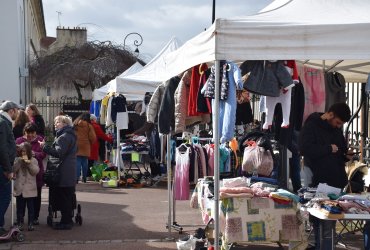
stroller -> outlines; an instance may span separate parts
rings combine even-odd
[[[48,209],[47,224],[52,227],[54,222],[53,223],[53,218],[57,218],[57,211],[60,211],[60,205],[59,205],[56,193],[56,188],[54,187],[50,187],[49,185],[49,202]],[[80,204],[77,204],[76,194],[74,193],[72,204],[73,209],[72,213],[72,217],[74,217],[75,223],[79,225],[82,225],[81,206]],[[74,214],[74,210],[76,210],[77,208],[77,212],[75,216]]]

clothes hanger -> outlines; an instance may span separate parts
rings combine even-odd
[[[202,62],[199,66],[199,75],[203,75],[204,71],[205,70],[202,70],[203,63]]]
[[[195,136],[193,136],[192,139],[192,144],[199,144],[199,138]]]
[[[188,147],[188,145],[187,147],[185,143],[183,143],[177,148],[181,154],[182,153],[183,153],[187,151]]]

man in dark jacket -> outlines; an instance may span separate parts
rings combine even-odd
[[[12,122],[17,118],[18,110],[22,107],[13,102],[9,101],[4,101],[0,106],[0,236],[6,233],[4,226],[5,222],[4,217],[10,203],[11,199],[11,183],[10,181],[13,177],[13,173],[12,166],[14,162],[16,155],[16,146],[12,130]]]
[[[323,113],[312,113],[307,119],[300,133],[299,144],[300,153],[304,156],[305,165],[312,171],[312,186],[316,186],[320,183],[325,183],[331,186],[342,189],[347,185],[348,181],[345,169],[345,162],[351,158],[343,133],[341,129],[344,123],[349,121],[351,116],[351,111],[347,104],[343,103],[336,103],[329,108],[327,112]],[[315,234],[316,249],[331,249],[332,242],[329,237],[324,237],[331,235],[332,231],[335,227],[335,221],[320,221],[316,218],[312,218],[313,226]],[[324,239],[320,248],[319,228],[320,222],[323,228],[323,233]]]

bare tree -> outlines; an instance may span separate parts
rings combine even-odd
[[[79,47],[65,47],[52,54],[41,57],[36,60],[31,64],[30,71],[33,86],[51,86],[73,84],[77,92],[79,100],[82,101],[81,89],[89,87],[93,90],[104,85],[127,69],[139,59],[131,53],[119,46],[114,45],[109,41],[104,42],[92,41],[85,44]],[[139,60],[143,65],[143,62]]]

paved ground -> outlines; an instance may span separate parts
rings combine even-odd
[[[32,232],[24,231],[26,239],[23,243],[11,242],[4,242],[0,244],[0,249],[32,250],[51,249],[81,250],[86,249],[122,249],[151,250],[160,249],[164,250],[177,249],[175,241],[187,234],[193,234],[194,230],[203,227],[199,210],[190,208],[188,201],[176,201],[176,220],[179,224],[184,226],[184,233],[180,234],[174,230],[169,234],[166,224],[168,217],[168,194],[165,186],[152,188],[120,188],[116,189],[102,188],[98,183],[90,182],[85,184],[78,184],[77,191],[77,198],[82,207],[83,226],[76,225],[72,230],[58,231],[52,229],[46,225],[48,197],[48,189],[44,188],[40,225]],[[347,249],[361,249],[362,243],[361,234],[349,238],[349,244]],[[275,243],[270,245],[238,246],[232,249],[279,249]],[[10,211],[7,215],[7,226],[10,226]]]

